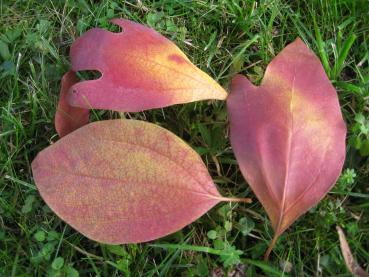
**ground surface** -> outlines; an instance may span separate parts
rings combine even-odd
[[[110,1],[35,1],[1,1],[0,3],[0,263],[0,276],[141,276],[200,276],[245,273],[249,276],[350,276],[344,264],[340,251],[335,226],[340,225],[345,229],[353,252],[360,264],[368,268],[369,254],[369,161],[369,1],[277,1],[173,1]],[[299,36],[319,55],[331,80],[337,88],[343,113],[348,126],[348,144],[345,168],[336,186],[320,204],[300,219],[282,235],[274,250],[268,263],[261,262],[263,253],[273,234],[267,216],[257,200],[252,204],[221,204],[197,221],[176,234],[148,244],[121,246],[107,246],[88,240],[61,221],[45,205],[35,188],[29,164],[37,153],[58,138],[52,125],[61,77],[69,66],[68,50],[75,37],[92,27],[97,26],[112,29],[107,20],[117,17],[128,18],[151,26],[172,40],[189,56],[192,61],[226,87],[232,75],[237,72],[247,74],[255,83],[259,83],[268,62],[287,44]],[[128,115],[97,110],[92,120],[129,116],[160,124],[184,139],[201,154],[222,194],[254,197],[240,173],[229,143],[226,110],[223,102],[201,102]],[[175,244],[174,249],[153,247],[158,243]]]

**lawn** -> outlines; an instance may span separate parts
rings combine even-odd
[[[0,0],[0,251],[0,276],[298,276],[351,276],[345,265],[339,246],[336,225],[341,226],[345,231],[354,256],[365,270],[369,267],[369,5],[367,0],[260,1],[238,0],[202,1],[198,0],[116,1],[79,0],[75,1]],[[318,55],[328,76],[336,88],[348,130],[347,143],[347,155],[343,171],[336,185],[320,203],[297,221],[281,236],[268,261],[263,262],[263,255],[274,234],[268,217],[242,176],[230,145],[226,104],[221,101],[204,101],[135,113],[119,113],[96,109],[92,115],[92,121],[114,118],[133,118],[155,123],[171,131],[186,141],[200,154],[221,194],[253,198],[253,203],[221,203],[201,218],[177,233],[149,243],[115,246],[100,244],[86,238],[59,219],[43,202],[33,180],[30,164],[38,152],[59,139],[53,123],[62,75],[70,68],[69,47],[76,38],[92,27],[100,27],[116,32],[117,28],[108,22],[113,18],[126,18],[150,26],[176,43],[197,66],[227,88],[233,75],[240,73],[247,75],[256,85],[260,83],[267,65],[288,43],[299,37]],[[81,79],[95,76],[93,71],[78,75]]]

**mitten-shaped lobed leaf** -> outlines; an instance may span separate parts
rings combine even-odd
[[[96,241],[113,244],[131,243],[149,241],[177,231],[202,215],[221,200],[228,200],[220,196],[206,168],[198,154],[179,138],[170,132],[153,124],[132,120],[112,120],[91,123],[71,133],[39,153],[31,165],[35,182],[41,195],[50,208],[61,218],[84,235]]]
[[[86,108],[107,109],[118,111],[135,112],[147,109],[158,108],[176,104],[208,99],[225,99],[228,93],[205,73],[195,66],[176,45],[155,31],[140,24],[127,20],[115,19],[111,22],[123,28],[122,33],[114,33],[98,28],[91,29],[74,42],[70,52],[73,71],[92,70],[99,70],[102,74],[100,79],[84,81],[76,84],[71,88],[72,93],[68,101],[73,105]]]
[[[89,110],[82,108],[70,106],[67,100],[69,88],[78,81],[75,72],[71,71],[67,71],[62,78],[61,85],[60,98],[58,103],[57,110],[55,116],[55,127],[57,132],[60,137],[62,137],[75,130],[81,127],[89,122]]]
[[[299,38],[277,55],[268,66],[263,81],[259,87],[252,85],[245,77],[238,75],[232,80],[231,93],[227,102],[230,119],[230,136],[233,149],[243,174],[269,215],[275,234],[271,247],[281,233],[293,223],[296,219],[321,200],[335,183],[341,171],[345,157],[345,142],[346,128],[342,116],[336,92],[326,75],[319,60]]]

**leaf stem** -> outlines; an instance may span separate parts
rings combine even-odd
[[[264,261],[268,261],[269,259],[269,257],[273,248],[274,247],[276,242],[279,237],[278,233],[276,233],[273,238],[270,244],[269,245],[267,250],[264,255]]]

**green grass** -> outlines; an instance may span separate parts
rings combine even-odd
[[[182,1],[178,0],[136,1],[72,1],[8,1],[0,0],[0,262],[0,276],[78,276],[163,276],[208,276],[215,272],[246,272],[248,276],[350,276],[340,252],[335,225],[344,226],[352,250],[359,263],[368,269],[369,253],[369,177],[369,3],[363,0],[265,1]],[[288,43],[300,36],[320,58],[328,75],[337,89],[343,113],[348,126],[347,155],[344,172],[335,187],[320,204],[300,219],[281,236],[268,263],[262,262],[262,256],[273,233],[264,210],[256,200],[253,204],[221,204],[194,223],[173,235],[150,243],[120,246],[103,245],[89,240],[72,229],[49,210],[38,194],[32,178],[30,163],[38,152],[58,139],[53,124],[61,77],[69,68],[68,50],[73,40],[85,31],[95,26],[113,29],[108,20],[116,17],[128,18],[151,26],[172,40],[189,56],[192,61],[226,87],[234,74],[240,72],[247,75],[256,84],[260,82],[267,64]],[[146,120],[163,126],[184,139],[199,152],[223,195],[254,196],[241,175],[229,143],[225,103],[212,101],[195,103],[139,113],[121,114],[105,111],[95,111],[93,119],[129,117]]]

